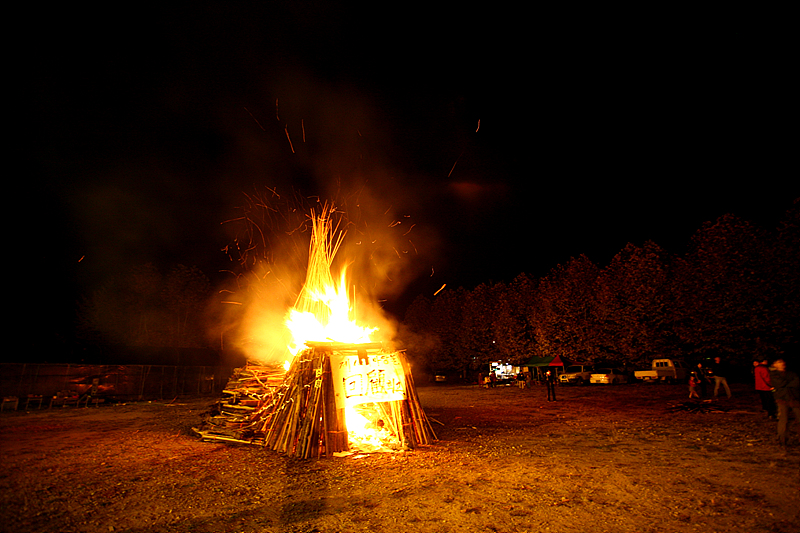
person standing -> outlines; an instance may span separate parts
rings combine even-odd
[[[700,388],[700,394],[702,397],[706,397],[708,392],[707,390],[708,378],[707,373],[702,363],[697,363],[696,370],[696,375],[698,379]]]
[[[767,414],[770,419],[774,419],[776,414],[776,405],[773,393],[773,389],[770,378],[770,374],[766,359],[759,361],[754,361],[754,371],[755,389],[759,395],[761,402],[762,408]]]
[[[715,398],[718,396],[719,389],[721,385],[724,387],[727,397],[731,399],[731,392],[727,381],[728,369],[728,365],[722,362],[720,357],[718,356],[714,358],[714,362],[712,368],[715,384],[713,393]]]
[[[547,389],[548,397],[548,401],[556,401],[555,388],[555,376],[552,371],[548,370],[545,378]]]
[[[773,364],[774,370],[770,373],[770,377],[778,413],[778,424],[777,429],[778,441],[781,446],[786,446],[787,441],[786,434],[788,428],[789,414],[789,408],[794,412],[796,424],[800,424],[800,378],[795,372],[786,369],[786,365],[784,359],[778,359]]]
[[[696,398],[700,398],[696,390],[696,388],[699,383],[699,379],[694,371],[692,373],[688,381],[689,387],[689,399]]]

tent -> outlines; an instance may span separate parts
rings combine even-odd
[[[561,371],[563,371],[564,364],[559,355],[554,357],[532,357],[529,361],[519,366],[523,367],[527,367],[533,378],[534,379],[541,379],[549,367],[561,367]]]
[[[559,355],[554,357],[533,357],[527,362],[519,366],[531,368],[534,367],[539,367],[558,366],[563,367],[565,366]]]

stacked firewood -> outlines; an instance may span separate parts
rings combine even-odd
[[[236,369],[223,390],[221,397],[205,416],[200,428],[192,428],[205,440],[216,440],[249,443],[258,443],[260,437],[257,433],[263,407],[272,403],[275,395],[283,382],[285,372],[280,365],[262,366],[249,364],[244,367]]]
[[[337,409],[332,379],[331,362],[332,346],[328,343],[321,343],[307,349],[296,356],[290,369],[285,374],[281,368],[249,366],[236,371],[223,392],[223,396],[195,431],[203,440],[230,442],[260,445],[285,454],[303,458],[327,456],[347,451],[350,447],[344,409]],[[409,449],[429,444],[436,438],[432,428],[419,402],[410,368],[403,354],[399,354],[402,360],[406,386],[405,400],[385,403],[380,408],[403,448]]]

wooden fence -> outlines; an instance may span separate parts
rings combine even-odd
[[[4,398],[18,398],[22,407],[29,398],[41,398],[40,403],[48,405],[52,397],[83,397],[89,394],[96,398],[102,398],[106,401],[127,401],[172,399],[176,397],[213,395],[221,393],[232,372],[233,367],[211,366],[129,365],[33,364],[0,364],[0,394]]]

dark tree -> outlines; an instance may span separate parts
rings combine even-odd
[[[612,359],[621,363],[642,363],[658,356],[675,356],[675,347],[671,334],[672,322],[669,293],[671,280],[667,253],[653,242],[648,241],[641,247],[629,244],[614,257],[609,265],[603,269],[596,286],[598,316],[601,320],[602,334],[597,340],[610,355]]]
[[[210,281],[198,268],[178,265],[165,278],[153,264],[146,264],[134,268],[127,272],[113,276],[100,288],[82,302],[79,311],[79,331],[83,340],[94,343],[108,343],[132,346],[167,347],[207,347],[206,326],[204,319],[205,306],[211,297]]]
[[[750,359],[757,350],[756,343],[765,341],[770,344],[776,341],[774,328],[776,321],[774,306],[776,285],[772,281],[771,244],[773,240],[767,232],[746,221],[732,215],[726,215],[711,223],[706,223],[693,237],[690,251],[683,261],[677,263],[677,280],[676,291],[680,296],[676,310],[676,332],[680,336],[687,354],[695,356],[708,356],[721,355],[734,360]]]
[[[599,270],[585,255],[572,259],[564,265],[559,265],[540,281],[537,290],[537,300],[533,318],[535,326],[534,337],[538,356],[560,356],[565,359],[591,362],[601,360],[607,356],[596,341],[600,333],[596,299],[594,290]]]

